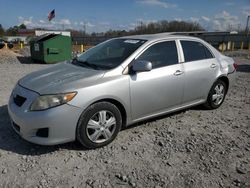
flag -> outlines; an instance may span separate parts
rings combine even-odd
[[[48,20],[51,21],[55,16],[55,9],[54,9],[49,13],[48,18]]]

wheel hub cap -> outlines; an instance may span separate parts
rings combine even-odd
[[[113,113],[110,112],[105,110],[102,110],[93,115],[90,119],[87,125],[87,135],[90,140],[95,143],[102,143],[110,139],[114,133],[116,128],[116,120],[113,114]]]
[[[222,102],[224,98],[224,94],[225,90],[223,85],[222,84],[218,84],[214,89],[214,94],[212,96],[212,102],[216,105],[220,105]]]

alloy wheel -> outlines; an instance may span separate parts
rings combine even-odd
[[[225,93],[225,89],[223,85],[221,84],[219,84],[215,86],[214,91],[212,97],[212,102],[216,105],[220,105],[222,102],[224,98]]]
[[[105,142],[111,138],[115,131],[116,127],[116,119],[114,115],[114,114],[109,111],[105,110],[102,110],[93,115],[88,122],[87,127],[87,135],[90,140],[95,143],[101,143]]]

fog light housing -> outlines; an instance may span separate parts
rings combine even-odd
[[[40,128],[42,129],[38,129],[36,133],[36,136],[39,137],[48,138],[49,132],[49,128]]]

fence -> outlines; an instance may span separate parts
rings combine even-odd
[[[250,36],[248,36],[245,34],[231,34],[215,35],[203,34],[205,35],[196,36],[208,42],[216,48],[221,50],[222,51],[226,50],[243,49],[250,49]]]
[[[198,37],[206,41],[221,51],[240,49],[249,49],[250,51],[250,35],[242,34],[219,33],[213,32],[204,32],[206,33],[199,32],[201,33],[195,32],[191,32],[189,33],[181,33],[182,35],[188,35]],[[112,37],[100,36],[83,37],[81,36],[72,36],[73,51],[83,52],[84,51],[88,48],[96,45],[111,38]],[[24,44],[21,42],[18,44],[14,44],[14,48],[23,48]],[[6,43],[6,48],[9,48]],[[176,34],[180,34],[180,33],[176,33]]]
[[[222,51],[228,50],[243,49],[249,49],[250,51],[250,35],[248,36],[245,34],[237,34],[223,33],[209,32],[201,33],[193,32],[195,33],[189,32],[191,33],[181,33],[183,35],[188,35],[198,37],[206,41],[212,45],[216,48]],[[73,44],[76,45],[93,46],[111,38],[112,37],[99,36],[87,37],[83,37],[79,36],[75,37],[73,35],[72,40]],[[175,33],[178,34],[180,34],[179,33]]]

